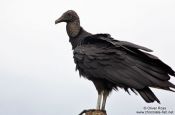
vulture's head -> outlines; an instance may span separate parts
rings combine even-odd
[[[67,23],[77,21],[79,21],[79,18],[76,12],[72,10],[69,10],[65,12],[65,14],[64,12],[62,16],[55,21],[55,24],[62,22],[66,22]]]

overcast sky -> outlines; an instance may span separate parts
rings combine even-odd
[[[96,0],[36,0],[1,0],[0,3],[0,81],[0,115],[76,115],[84,109],[96,108],[97,91],[91,82],[82,78],[79,78],[78,72],[75,72],[75,65],[73,61],[73,56],[70,43],[69,44],[64,22],[55,26],[54,21],[66,11],[70,9],[74,10],[79,14],[82,27],[86,30],[92,33],[108,33],[116,39],[128,41],[144,46],[154,50],[153,54],[158,56],[162,60],[175,69],[175,18],[175,0],[110,0],[108,1]],[[120,90],[111,94],[107,102],[106,108],[109,115],[137,115],[135,111],[141,111],[145,107],[159,107],[157,106],[166,107],[166,111],[173,110],[175,115],[175,100],[174,102],[175,93],[161,90],[152,90],[160,100],[162,104],[160,105],[156,103],[150,104],[145,103],[141,97],[134,94],[129,95],[122,90]],[[175,84],[175,77],[170,80]]]

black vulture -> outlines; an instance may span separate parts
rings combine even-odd
[[[171,88],[175,88],[175,85],[169,82],[170,76],[175,76],[175,72],[173,69],[163,62],[157,57],[149,53],[153,51],[145,47],[137,45],[136,44],[124,41],[116,40],[108,34],[92,34],[86,31],[80,26],[80,22],[79,17],[76,12],[72,10],[69,10],[63,14],[60,18],[55,21],[55,24],[62,22],[67,22],[66,28],[70,43],[72,44],[73,53],[74,61],[76,65],[76,70],[79,70],[79,74],[85,78],[93,82],[97,90],[98,94],[97,105],[97,109],[105,110],[105,105],[107,97],[112,90],[116,90],[120,87],[129,93],[129,89],[130,90],[137,94],[137,91],[143,99],[148,103],[156,101],[160,103],[159,99],[157,98],[151,90],[150,87],[173,91]]]

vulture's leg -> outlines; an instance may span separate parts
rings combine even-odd
[[[100,110],[101,103],[102,99],[102,93],[98,93],[97,105],[96,109],[99,110]]]
[[[106,101],[109,94],[109,92],[107,91],[103,91],[103,97],[102,104],[102,108],[100,109],[105,110]]]

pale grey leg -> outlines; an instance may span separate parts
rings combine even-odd
[[[96,109],[99,110],[100,110],[102,99],[102,93],[100,93],[99,95],[98,93],[97,105]]]
[[[109,92],[105,91],[103,91],[103,97],[102,104],[102,108],[100,109],[105,110],[106,101],[109,94]]]

